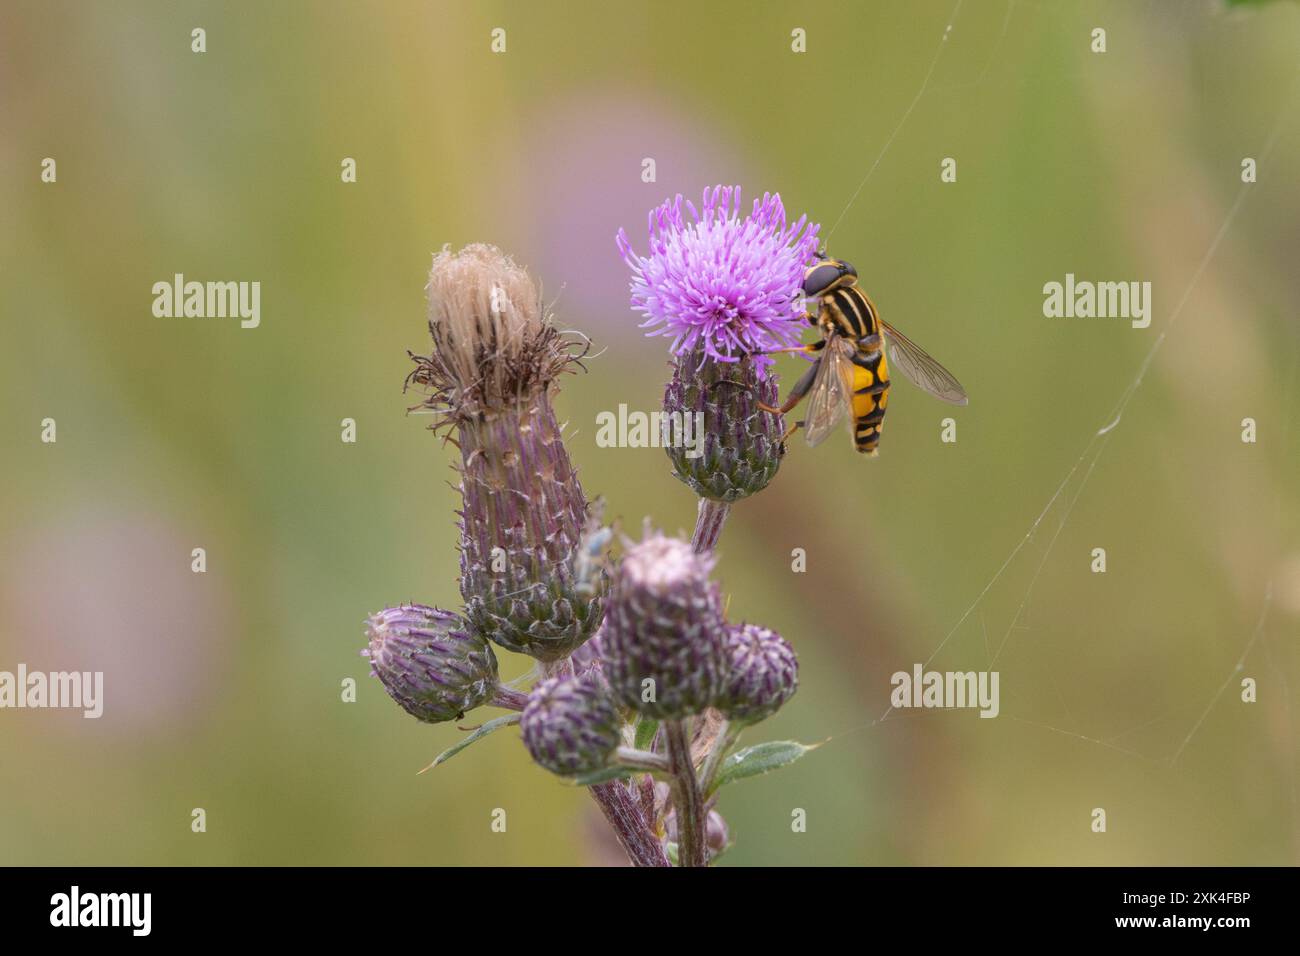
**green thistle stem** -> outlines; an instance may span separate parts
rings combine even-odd
[[[713,788],[714,780],[721,762],[727,753],[736,742],[740,734],[741,728],[728,721],[724,720],[701,769],[700,778],[700,787],[703,794],[707,797]]]
[[[670,863],[661,845],[647,825],[640,808],[625,784],[621,780],[589,787],[591,794],[614,831],[619,842],[635,867],[668,867]]]
[[[622,780],[587,787],[587,789],[613,830],[620,845],[635,867],[669,867],[670,863],[662,846],[632,792]],[[558,676],[571,676],[574,672],[572,660],[567,657],[554,661],[538,663],[543,677]]]
[[[715,550],[724,525],[731,508],[731,504],[701,497],[698,504],[697,521],[692,540],[692,546],[696,553],[706,553]]]
[[[692,762],[689,738],[684,720],[674,719],[665,722],[664,726],[669,762],[674,778],[672,785],[673,802],[676,813],[679,853],[679,865],[685,867],[707,867],[706,824],[706,809]]]
[[[507,710],[522,711],[528,702],[528,695],[504,686],[498,685],[487,704]]]
[[[636,748],[620,746],[616,753],[616,760],[618,764],[649,772],[668,772],[670,769],[668,760],[664,755]]]

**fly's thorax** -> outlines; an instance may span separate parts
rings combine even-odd
[[[854,341],[879,332],[879,324],[874,307],[864,292],[856,286],[836,289],[825,298],[826,308],[840,333]]]

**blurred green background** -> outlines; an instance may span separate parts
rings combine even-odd
[[[720,182],[773,191],[829,229],[863,182],[831,238],[831,252],[854,261],[883,314],[958,373],[973,400],[955,412],[902,383],[894,389],[879,460],[859,460],[847,439],[793,449],[772,488],[733,511],[718,565],[733,616],[779,628],[801,654],[801,694],[753,735],[829,741],[795,768],[725,790],[721,806],[736,840],[728,864],[1286,864],[1300,860],[1296,779],[1300,547],[1298,331],[1300,7],[1286,2],[1230,13],[1218,2],[1085,3],[983,0],[883,3],[7,3],[0,8],[1,434],[0,668],[105,670],[106,714],[0,711],[0,863],[571,864],[611,860],[590,800],[533,766],[510,730],[420,777],[415,774],[460,732],[418,724],[392,705],[359,656],[365,614],[406,599],[457,606],[451,455],[405,408],[406,349],[426,350],[423,288],[432,251],[477,240],[499,243],[539,276],[563,327],[586,330],[604,352],[558,396],[585,486],[632,530],[648,515],[670,530],[691,528],[695,502],[657,449],[598,449],[597,411],[657,407],[666,373],[666,342],[638,332],[612,236],[623,225],[643,251],[645,212],[665,197]],[[932,668],[1001,672],[1002,714],[887,711],[890,675],[934,655]],[[191,279],[261,281],[262,326],[152,316],[152,284],[180,271]],[[1043,317],[1041,286],[1065,276],[1154,283],[1154,323]],[[1164,330],[1170,330],[1116,429],[1092,443]],[[1248,192],[1172,328],[1172,315],[1243,187]],[[1241,186],[1241,158],[1260,157],[1274,136],[1255,185]],[[1258,680],[1259,703],[1240,702],[1240,677]],[[954,415],[959,441],[940,443],[940,419]],[[503,675],[524,674],[528,660],[503,653]],[[1094,547],[1107,548],[1108,573],[1089,573]],[[193,547],[207,548],[208,573],[190,573]],[[939,162],[957,158],[958,182],[940,183]],[[1089,52],[1092,28],[1107,29],[1108,52]],[[357,159],[358,183],[340,182],[342,158]],[[1107,809],[1108,833],[1090,832],[1092,808]],[[57,159],[57,184],[40,182],[42,158]],[[357,419],[357,444],[340,442],[342,418]],[[57,419],[57,444],[40,443],[43,418]],[[190,52],[192,28],[207,29],[207,53]],[[507,29],[506,53],[489,51],[492,28]],[[807,549],[807,574],[790,572],[794,547]],[[507,833],[490,832],[494,807],[508,810]],[[193,807],[207,810],[207,833],[190,832]],[[1258,421],[1258,443],[1239,440],[1246,416]],[[790,51],[793,28],[807,30],[807,54]],[[807,833],[790,832],[794,807],[807,810]],[[356,704],[339,699],[345,677],[360,685]],[[641,182],[643,158],[656,159],[657,182]]]

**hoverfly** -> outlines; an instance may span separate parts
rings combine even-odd
[[[953,375],[911,340],[882,320],[867,294],[858,286],[856,268],[841,259],[826,258],[824,252],[820,260],[806,270],[803,289],[806,300],[817,303],[817,311],[808,313],[808,322],[819,329],[823,338],[815,344],[777,351],[803,351],[817,356],[816,361],[796,383],[780,409],[763,406],[765,410],[785,415],[807,396],[809,400],[808,418],[794,425],[786,437],[802,425],[809,446],[816,446],[850,411],[855,449],[875,457],[890,387],[890,363],[916,385],[941,400],[957,405],[967,405],[967,393]],[[882,350],[882,336],[889,357]]]

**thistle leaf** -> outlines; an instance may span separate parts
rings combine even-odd
[[[806,745],[793,741],[770,741],[743,748],[727,756],[720,765],[711,793],[725,785],[745,778],[765,774],[793,763],[812,750],[816,749],[820,744]]]
[[[419,772],[421,774],[439,765],[457,754],[472,744],[502,727],[518,723],[521,717],[517,712],[500,717],[495,718],[484,723],[456,744],[438,755],[430,765]]]
[[[659,723],[656,719],[641,715],[637,723],[634,735],[634,748],[641,750],[652,750],[651,745],[659,726]]]

